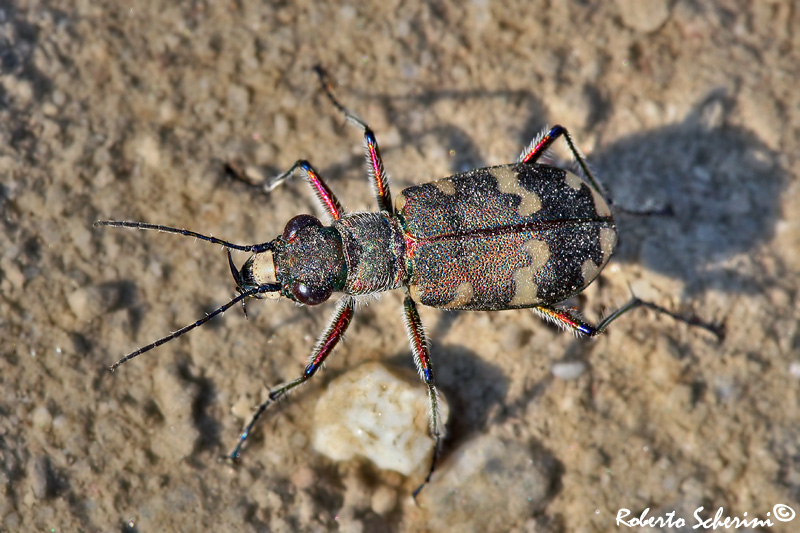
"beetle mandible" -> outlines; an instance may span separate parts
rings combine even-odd
[[[110,367],[112,371],[133,358],[186,333],[248,298],[284,298],[312,306],[326,301],[335,293],[343,293],[301,376],[274,388],[246,425],[230,458],[237,461],[244,443],[259,417],[271,404],[314,376],[348,329],[359,297],[395,289],[404,290],[403,309],[406,329],[414,360],[428,393],[430,405],[430,432],[435,442],[433,458],[426,478],[413,494],[414,498],[432,477],[444,434],[431,356],[417,304],[456,310],[499,310],[531,308],[547,320],[576,333],[594,337],[624,313],[641,306],[720,334],[714,326],[679,316],[655,304],[634,298],[594,326],[558,303],[579,293],[597,277],[616,249],[617,232],[609,201],[566,129],[558,125],[542,132],[522,153],[516,163],[477,169],[402,190],[393,203],[376,136],[368,125],[336,100],[322,67],[314,67],[324,92],[335,108],[363,131],[368,175],[378,203],[378,212],[346,213],[331,189],[308,161],[299,160],[285,172],[262,185],[268,193],[301,170],[331,221],[328,226],[310,214],[295,215],[277,238],[260,244],[240,245],[187,230],[142,222],[98,221],[95,225],[156,230],[198,238],[225,247],[238,295],[198,321],[129,354]],[[576,172],[539,162],[557,138],[564,139],[577,165]],[[234,265],[231,249],[252,253],[239,269]]]

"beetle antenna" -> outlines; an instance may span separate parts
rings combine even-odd
[[[203,318],[153,342],[125,356],[109,368],[113,372],[124,363],[136,357],[176,338],[205,323],[216,316],[222,313],[234,305],[248,297],[263,293],[280,291],[280,284],[265,284],[242,292],[225,304],[210,313],[206,314]]]
[[[107,220],[93,222],[95,227],[103,226],[114,227],[125,227],[146,230],[153,230],[170,233],[193,237],[216,244],[219,244],[227,248],[241,251],[257,253],[272,250],[273,246],[271,242],[249,245],[240,245],[185,229],[177,228],[156,224],[132,221],[118,221]]]

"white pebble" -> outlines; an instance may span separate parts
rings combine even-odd
[[[376,489],[371,498],[371,508],[377,515],[384,515],[392,511],[397,506],[397,491],[394,489],[387,486],[381,486]]]
[[[634,30],[644,33],[650,33],[660,28],[670,18],[670,4],[665,0],[651,0],[644,2],[633,0],[617,0],[617,4],[622,21],[624,25]]]
[[[47,408],[42,406],[35,409],[32,414],[32,421],[34,426],[42,429],[43,430],[49,430],[51,426],[52,422],[52,416]]]
[[[383,469],[396,471],[406,475],[418,475],[424,472],[430,461],[434,443],[428,432],[428,418],[429,410],[427,389],[420,379],[412,375],[406,378],[378,363],[367,363],[333,380],[319,399],[314,412],[313,448],[333,460],[344,461],[356,456],[365,457]],[[443,427],[447,417],[446,402],[440,393],[440,405]]]
[[[585,363],[581,361],[573,361],[569,362],[561,362],[553,364],[551,371],[554,376],[563,380],[572,380],[576,379],[584,373],[586,369]]]

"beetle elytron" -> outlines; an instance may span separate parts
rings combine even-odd
[[[329,322],[315,347],[301,376],[272,390],[245,427],[230,458],[236,460],[258,417],[274,402],[312,377],[338,343],[353,318],[357,297],[395,289],[404,290],[404,318],[412,353],[421,377],[427,387],[430,404],[430,432],[435,441],[434,456],[426,479],[414,492],[414,498],[433,475],[444,430],[440,418],[434,374],[428,346],[416,305],[463,310],[496,310],[532,308],[551,321],[576,333],[595,336],[625,312],[641,305],[685,321],[662,307],[635,298],[594,326],[582,320],[574,311],[556,305],[581,291],[596,278],[614,252],[617,241],[615,222],[607,200],[566,129],[558,125],[537,137],[515,163],[480,169],[404,189],[393,203],[375,135],[367,124],[337,102],[321,68],[315,67],[325,94],[335,107],[363,131],[369,178],[378,203],[378,212],[346,213],[332,191],[309,162],[302,160],[263,186],[268,193],[300,169],[332,221],[326,226],[313,215],[303,214],[291,218],[278,238],[261,244],[239,245],[186,230],[140,222],[98,221],[96,225],[158,230],[190,236],[225,246],[238,295],[205,317],[126,356],[110,367],[112,371],[131,359],[185,333],[248,298],[287,298],[301,304],[318,305],[336,293],[343,293]],[[558,167],[537,163],[557,138],[564,138],[583,177]],[[241,268],[235,266],[229,250],[252,252]],[[691,324],[714,329],[697,321],[685,320]]]

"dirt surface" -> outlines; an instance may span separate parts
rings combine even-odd
[[[692,530],[699,515],[771,519],[773,524],[749,530],[796,531],[799,519],[781,524],[777,503],[800,512],[800,303],[800,92],[800,12],[792,1],[514,2],[371,2],[324,6],[316,2],[148,2],[23,0],[0,4],[0,382],[0,528],[4,531],[488,531],[615,531],[618,510],[664,518],[674,512],[664,531]],[[349,211],[374,209],[365,175],[360,135],[324,100],[311,67],[318,63],[330,70],[339,98],[368,121],[378,135],[394,191],[473,167],[510,162],[546,123],[568,126],[618,205],[632,209],[672,207],[673,217],[619,216],[621,247],[600,280],[572,302],[594,320],[626,301],[630,291],[683,314],[726,325],[726,340],[643,309],[621,319],[600,340],[578,340],[543,323],[532,312],[452,313],[423,308],[439,382],[451,411],[441,468],[418,508],[409,495],[420,479],[380,470],[361,460],[334,463],[311,450],[315,399],[332,378],[367,360],[412,368],[396,292],[359,309],[346,340],[317,378],[259,424],[237,469],[220,460],[233,446],[243,423],[271,386],[299,375],[333,305],[310,309],[283,302],[252,302],[248,320],[237,310],[110,373],[107,367],[123,355],[202,316],[235,295],[224,252],[218,246],[155,232],[92,228],[97,219],[129,219],[174,225],[248,244],[273,239],[291,216],[316,209],[300,179],[266,196],[230,179],[224,163],[234,163],[255,180],[271,177],[301,158],[312,160]],[[484,464],[485,486],[464,482],[439,498],[454,466],[473,442],[485,453],[501,453],[504,460]],[[532,465],[539,481],[529,495],[521,471]],[[479,495],[481,513],[463,502],[456,490]]]

